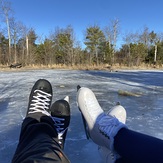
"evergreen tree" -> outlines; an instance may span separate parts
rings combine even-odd
[[[102,31],[99,26],[92,26],[88,28],[87,27],[86,36],[86,41],[83,43],[87,46],[86,49],[88,49],[91,55],[92,53],[94,58],[95,55],[96,66],[97,65],[99,64],[99,54],[100,48],[104,42],[105,41],[105,37]],[[90,64],[92,63],[92,57],[90,54]]]

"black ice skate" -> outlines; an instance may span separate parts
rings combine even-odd
[[[69,98],[67,95],[64,99],[60,100],[59,100],[54,103],[53,104],[51,108],[51,115],[54,122],[54,126],[56,127],[56,130],[58,134],[58,142],[63,150],[64,146],[64,145],[67,133],[68,128],[70,121],[70,113]]]
[[[31,117],[38,117],[35,119],[39,119],[39,116],[45,115],[50,116],[49,110],[50,112],[50,107],[52,99],[52,87],[49,81],[48,81],[44,79],[39,79],[34,85],[31,91],[29,98],[29,102],[27,111],[26,116]]]

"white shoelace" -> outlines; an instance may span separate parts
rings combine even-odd
[[[52,117],[52,118],[54,122],[54,124],[56,128],[58,135],[58,139],[61,140],[64,138],[62,137],[67,128],[64,129],[64,123],[65,119],[63,118],[56,117]],[[60,144],[63,142],[59,141]]]
[[[41,112],[43,114],[50,116],[50,115],[46,110],[50,109],[49,108],[49,103],[50,105],[49,101],[50,103],[50,98],[52,95],[40,90],[35,90],[34,93],[38,92],[37,93],[37,95],[32,97],[34,98],[33,99],[31,104],[29,110],[28,114],[39,112]]]

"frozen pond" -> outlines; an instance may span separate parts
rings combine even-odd
[[[71,115],[71,120],[65,147],[65,152],[71,161],[73,163],[102,163],[101,159],[97,151],[97,146],[91,141],[86,139],[80,114],[76,104],[76,86],[79,85],[91,88],[94,92],[101,106],[106,112],[119,101],[127,110],[127,124],[129,128],[163,139],[163,71],[121,71],[117,72],[97,71],[54,70],[41,70],[19,71],[13,70],[9,72],[0,72],[0,114],[1,112],[0,121],[0,163],[10,163],[18,142],[19,134],[22,121],[26,113],[28,102],[28,97],[31,89],[36,80],[40,78],[44,78],[50,81],[53,87],[53,101],[63,98],[66,94],[70,96]],[[140,97],[132,96],[122,96],[118,94],[119,90],[127,91],[140,94]]]

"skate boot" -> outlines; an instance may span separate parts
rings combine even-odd
[[[99,152],[101,157],[105,163],[114,163],[117,159],[121,158],[120,157],[116,152],[115,150],[114,152],[107,148],[102,146],[99,146],[98,149]],[[117,118],[118,120],[124,124],[126,123],[126,111],[123,106],[120,105],[120,103],[117,103],[117,105],[113,107],[113,108],[108,111],[107,115],[110,115]]]
[[[119,103],[118,102],[115,106],[108,111],[107,115],[110,115],[117,118],[118,120],[124,124],[126,123],[126,117],[127,117],[125,108]]]
[[[70,121],[70,113],[69,98],[67,95],[64,99],[60,100],[57,101],[52,104],[51,109],[51,115],[54,122],[54,126],[55,126],[58,136],[58,142],[62,149],[64,148],[65,141],[67,133],[68,128]]]
[[[114,138],[118,132],[121,128],[126,128],[126,125],[120,122],[117,118],[112,116],[113,115],[106,115],[100,106],[94,94],[90,89],[83,87],[82,87],[78,89],[77,98],[78,107],[79,107],[87,123],[88,129],[88,130],[90,137],[97,145],[105,147],[108,149],[111,149],[109,150],[114,151],[114,145],[113,147],[114,142]]]
[[[41,116],[46,115],[46,116],[50,116],[49,110],[50,112],[50,107],[52,99],[52,87],[49,81],[48,81],[44,79],[39,79],[34,85],[31,91],[29,98],[29,102],[27,111],[26,116],[27,117],[31,117],[37,119],[39,121]]]

